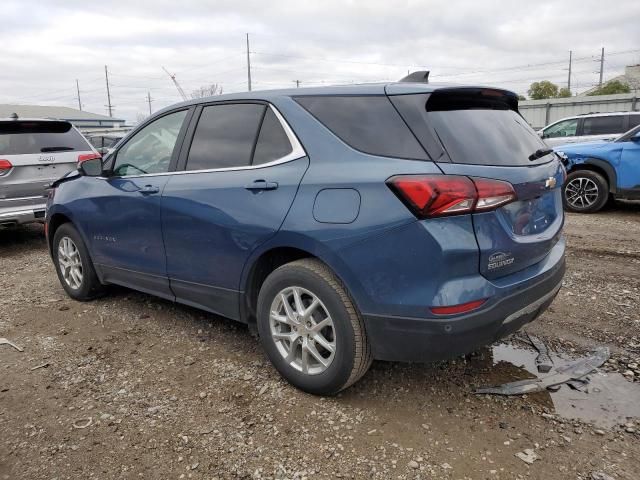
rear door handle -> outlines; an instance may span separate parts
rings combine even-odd
[[[245,189],[252,191],[273,190],[278,188],[278,182],[271,182],[264,180],[256,180],[253,182],[245,186]]]
[[[139,193],[146,195],[151,194],[159,193],[160,190],[159,187],[151,185],[147,185],[145,186],[139,190]]]

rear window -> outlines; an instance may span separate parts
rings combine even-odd
[[[427,119],[454,163],[502,166],[515,166],[530,165],[549,161],[550,154],[531,162],[528,157],[538,150],[548,148],[517,111],[517,101],[510,93],[492,89],[459,89],[434,92],[426,103]]]
[[[7,122],[0,122],[0,155],[40,154],[38,153],[73,151],[87,151],[92,150],[84,137],[67,122],[48,121],[44,122],[33,121],[33,122],[11,121]]]
[[[296,101],[343,141],[353,148],[362,152],[374,155],[401,158],[424,160],[428,159],[427,155],[386,96],[305,96],[295,98]]]
[[[615,116],[593,117],[586,117],[583,122],[583,135],[595,135],[618,134],[623,133],[624,129],[623,125],[624,121],[624,116],[620,115]]]

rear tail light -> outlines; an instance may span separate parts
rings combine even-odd
[[[80,154],[78,157],[78,163],[82,163],[82,162],[94,159],[101,158],[101,155],[97,153],[92,153],[88,154]]]
[[[429,218],[465,214],[491,210],[515,200],[516,196],[514,189],[510,183],[498,180],[472,177],[447,175],[405,175],[390,178],[386,183],[394,192],[418,218]]]
[[[9,160],[0,159],[0,176],[2,176],[8,173],[13,167],[13,166]]]

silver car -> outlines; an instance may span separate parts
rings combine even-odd
[[[0,226],[16,225],[44,220],[46,203],[46,189],[55,180],[76,169],[79,162],[100,156],[73,125],[66,121],[43,119],[19,119],[15,113],[11,119],[0,119]]]
[[[640,112],[617,112],[615,113],[593,113],[564,118],[548,125],[538,132],[541,137],[551,147],[562,145],[592,141],[613,140],[625,132],[640,124]]]

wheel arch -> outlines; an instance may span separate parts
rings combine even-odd
[[[67,215],[63,213],[54,213],[48,220],[46,224],[47,232],[47,238],[49,253],[52,254],[53,245],[53,241],[55,234],[56,230],[61,226],[66,223],[72,223],[71,218]]]
[[[269,274],[279,267],[287,263],[304,258],[314,258],[325,264],[333,273],[339,277],[356,306],[357,302],[352,288],[357,287],[351,282],[347,282],[345,277],[351,278],[349,270],[339,258],[320,242],[303,235],[295,234],[287,234],[279,238],[275,238],[254,252],[245,264],[241,278],[240,313],[240,318],[253,329],[256,323],[256,313],[258,296],[261,286]]]
[[[568,173],[571,173],[582,170],[589,170],[601,174],[607,181],[610,193],[617,193],[617,175],[614,167],[608,162],[602,159],[591,157],[580,159],[572,164],[568,170]]]

